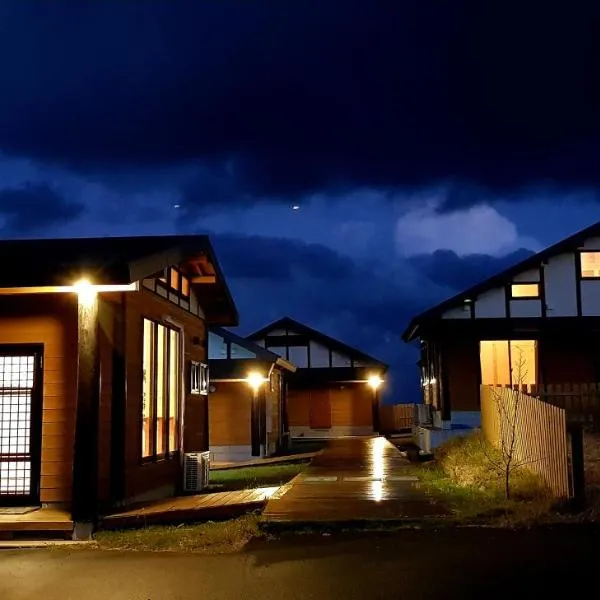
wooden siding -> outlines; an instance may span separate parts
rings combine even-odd
[[[0,296],[0,344],[44,344],[41,479],[40,498],[42,502],[71,503],[71,493],[76,395],[77,338],[77,302],[74,294],[49,294],[45,295]]]
[[[311,396],[318,394],[328,394],[331,416],[330,421],[330,427],[347,426],[365,427],[372,426],[372,411],[371,407],[372,397],[372,391],[364,384],[350,384],[342,388],[325,388],[309,390],[288,390],[288,426],[293,427],[311,427]]]
[[[168,324],[169,318],[183,327],[184,351],[183,369],[184,373],[183,446],[186,452],[208,450],[208,400],[206,395],[189,395],[189,361],[207,362],[207,334],[205,321],[142,287],[138,292],[126,294],[125,323],[126,376],[127,388],[125,459],[125,494],[128,499],[160,489],[176,489],[181,483],[181,461],[176,457],[155,462],[141,462],[142,372],[143,322],[144,317]]]
[[[473,338],[447,340],[442,345],[442,360],[446,373],[448,385],[448,393],[452,410],[468,411],[473,410],[479,410],[479,393],[480,371],[479,342]]]
[[[251,391],[245,382],[224,382],[214,384],[217,391],[209,393],[209,424],[210,446],[228,445],[251,445]]]
[[[524,465],[543,479],[556,497],[568,498],[571,494],[568,473],[568,448],[565,411],[522,392],[504,387],[481,386],[481,416],[482,430],[487,440],[499,448],[503,438],[506,444],[510,444],[514,432],[515,451],[514,458],[517,463]],[[500,403],[504,408],[500,409]]]

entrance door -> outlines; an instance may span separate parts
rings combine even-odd
[[[41,364],[41,353],[26,347],[14,347],[0,346],[0,505],[27,505],[39,503],[40,464],[41,456],[41,388],[40,384]]]

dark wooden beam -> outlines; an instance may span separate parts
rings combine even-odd
[[[96,523],[98,508],[98,439],[100,380],[98,341],[98,296],[80,295],[78,302],[78,334],[77,393],[72,492],[72,519],[77,523],[91,523],[93,527]]]
[[[126,386],[125,339],[126,293],[122,293],[121,298],[121,304],[114,307],[113,320],[112,376],[111,423],[110,487],[110,497],[113,505],[125,499],[125,460]]]
[[[250,392],[252,396],[251,405],[251,452],[252,456],[260,457],[260,419],[259,392],[260,391],[251,389]]]

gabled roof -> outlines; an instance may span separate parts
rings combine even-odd
[[[560,241],[500,272],[486,279],[412,318],[402,335],[402,339],[407,342],[417,339],[419,325],[426,321],[440,318],[444,312],[474,298],[484,292],[510,281],[521,272],[538,267],[545,261],[552,257],[568,250],[575,249],[588,238],[600,235],[600,221]]]
[[[209,330],[220,337],[249,351],[255,354],[259,360],[276,364],[282,368],[292,372],[296,372],[296,366],[272,352],[262,347],[248,339],[242,337],[222,327],[216,326],[211,326]],[[228,360],[226,359],[210,359],[213,360]],[[231,360],[239,360],[237,359],[228,359]]]
[[[357,360],[379,366],[384,369],[387,369],[387,365],[379,360],[357,349],[297,321],[289,317],[283,317],[247,336],[248,340],[257,340],[262,339],[267,336],[274,330],[281,329],[289,329],[299,334],[305,335],[310,338],[332,349]]]
[[[191,284],[213,311],[227,315],[223,324],[234,325],[238,324],[238,312],[207,235],[187,235],[183,236],[148,236],[54,239],[0,240],[0,288],[24,288],[71,285],[76,281],[84,277],[99,285],[116,285],[129,284],[152,276],[169,267],[190,261],[190,268],[202,268],[192,260],[201,257],[205,266],[214,276],[214,283]]]

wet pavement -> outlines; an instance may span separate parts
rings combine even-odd
[[[596,585],[598,530],[586,527],[564,527],[554,531],[530,529],[511,531],[484,529],[406,530],[394,533],[311,535],[287,535],[275,540],[257,540],[241,553],[218,556],[184,554],[55,549],[0,552],[0,599],[8,600],[183,600],[200,598],[210,600],[360,600],[365,599],[466,600],[510,596],[517,599],[535,597],[590,597]]]
[[[315,457],[305,472],[299,475],[273,495],[263,511],[263,520],[268,524],[288,524],[385,520],[414,520],[430,518],[442,518],[450,514],[450,510],[441,499],[432,496],[425,491],[406,458],[402,456],[396,447],[382,437],[331,439],[322,453]]]

